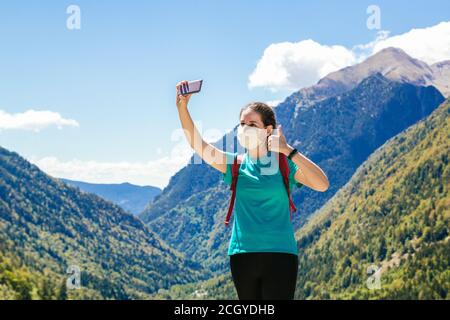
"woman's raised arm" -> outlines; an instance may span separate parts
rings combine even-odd
[[[203,140],[203,139],[195,126],[188,110],[188,104],[192,94],[182,95],[181,93],[181,86],[186,85],[188,81],[181,81],[176,86],[177,91],[176,96],[176,104],[178,111],[181,124],[184,132],[189,143],[196,153],[207,163],[216,169],[223,173],[226,173],[227,166],[225,153],[211,144]]]

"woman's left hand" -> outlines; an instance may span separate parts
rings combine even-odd
[[[280,153],[289,154],[292,149],[292,148],[288,143],[287,145],[286,139],[282,131],[281,125],[278,125],[277,130],[277,134],[273,134],[268,137],[268,150]]]

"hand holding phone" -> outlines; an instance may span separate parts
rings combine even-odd
[[[177,86],[177,93],[180,94],[185,95],[190,94],[197,93],[201,91],[202,85],[203,80],[199,79],[201,80],[188,81],[187,83],[186,81],[182,82],[180,86]]]
[[[187,107],[189,101],[192,94],[195,93],[200,92],[202,85],[203,80],[197,80],[189,82],[185,80],[180,82],[176,85],[176,104],[178,108],[183,107]]]

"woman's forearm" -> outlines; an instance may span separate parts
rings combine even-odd
[[[176,97],[176,104],[178,111],[180,122],[189,144],[200,157],[207,163],[216,169],[225,174],[227,169],[226,157],[225,153],[206,141],[204,141],[200,133],[197,129],[192,119],[188,110],[188,103],[192,94],[182,95],[181,93],[181,87],[187,83],[187,81],[182,81],[177,84],[176,89],[177,92]]]
[[[201,136],[194,123],[192,119],[188,110],[187,106],[179,106],[178,109],[179,116],[182,127],[188,142],[195,151],[200,155],[201,155],[206,143]]]
[[[329,186],[329,182],[327,177],[321,168],[305,156],[299,152],[298,152],[290,159],[295,163],[299,169],[301,177],[300,180],[304,181],[306,185],[307,185],[318,191],[326,191]],[[292,146],[288,146],[284,152],[287,156],[294,149]]]

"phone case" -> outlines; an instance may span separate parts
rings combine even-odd
[[[181,89],[181,93],[182,95],[196,93],[200,92],[201,90],[203,80],[196,80],[192,81],[189,81],[187,85],[187,91],[186,88],[182,86]]]

